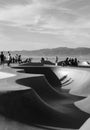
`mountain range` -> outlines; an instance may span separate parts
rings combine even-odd
[[[79,56],[90,55],[90,48],[83,47],[75,48],[60,47],[56,48],[49,49],[47,48],[48,49],[44,49],[29,51],[29,50],[15,51],[10,52],[13,54],[20,54],[26,56],[76,56],[74,55]]]

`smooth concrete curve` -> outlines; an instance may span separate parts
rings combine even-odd
[[[15,68],[24,69],[25,72],[28,73],[40,74],[44,74],[48,82],[53,86],[55,87],[53,88],[58,88],[56,87],[60,88],[67,89],[70,91],[68,92],[74,95],[86,97],[90,95],[90,91],[88,91],[90,83],[90,69],[84,70],[86,69],[80,68],[61,67],[49,66],[50,67],[46,66],[34,66],[36,67],[30,66],[20,66]]]
[[[28,66],[22,65],[24,66],[14,67],[15,68],[23,69],[26,72],[24,73],[36,74],[40,74],[42,75],[37,77],[37,76],[33,78],[31,77],[20,79],[16,81],[19,84],[24,85],[28,87],[31,87],[34,92],[35,93],[32,93],[37,95],[36,99],[40,102],[43,101],[41,102],[43,103],[35,105],[43,108],[40,106],[44,105],[44,109],[42,111],[42,116],[44,112],[47,115],[41,117],[42,119],[42,123],[39,124],[43,125],[54,126],[68,128],[80,128],[81,126],[89,117],[90,116],[88,112],[82,109],[81,106],[77,105],[78,102],[81,102],[85,100],[85,96],[86,98],[89,94],[89,90],[88,92],[90,81],[90,74],[89,69],[87,70],[80,68],[69,68],[50,66]],[[47,120],[48,114],[51,118],[49,122],[50,123],[47,123],[48,119]]]
[[[90,67],[90,63],[87,61],[83,61],[81,62],[80,63],[79,61],[78,66],[89,67]]]
[[[90,130],[90,117],[82,126],[79,130]]]

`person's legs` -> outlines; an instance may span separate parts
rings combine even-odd
[[[5,61],[1,60],[1,64],[4,68],[4,62]]]

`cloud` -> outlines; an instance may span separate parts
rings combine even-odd
[[[18,5],[16,4],[21,5],[25,5],[32,2],[32,0],[0,0],[0,7],[3,7],[9,5]]]
[[[37,15],[37,10],[35,9],[35,5],[34,7],[30,5],[24,6],[17,5],[15,6],[9,6],[4,9],[1,9],[0,12],[0,20],[3,21],[8,21],[15,22],[13,23],[24,25],[22,24],[33,23],[34,22],[35,23]]]
[[[59,45],[59,41],[68,45],[71,44],[69,45],[74,44],[71,46],[79,45],[87,43],[87,46],[90,40],[89,36],[90,32],[90,24],[89,13],[88,15],[86,14],[87,10],[89,10],[89,8],[85,1],[85,0],[77,0],[76,1],[72,0],[27,0],[23,0],[23,2],[19,1],[19,4],[17,0],[15,4],[15,0],[11,0],[13,1],[11,5],[9,2],[5,2],[9,0],[4,0],[5,4],[4,6],[0,8],[0,24],[2,24],[2,30],[4,30],[4,32],[5,36],[12,37],[12,40],[16,38],[16,41],[19,42],[23,40],[24,42],[27,38],[28,39],[28,43],[30,39],[28,38],[31,33],[34,35],[35,32],[37,34],[33,37],[34,40],[34,37],[37,39],[37,43],[41,39],[41,42],[45,42],[44,41],[48,42],[48,40],[51,41],[50,38],[52,38],[54,36],[55,40],[53,39],[54,42],[58,40],[57,45]],[[24,36],[25,35],[20,32],[22,31],[26,31],[28,33],[28,37]],[[16,32],[15,30],[15,27],[18,28]],[[50,36],[51,33],[52,37],[49,38],[48,35]],[[41,38],[40,37],[40,35],[43,36],[43,39]],[[45,40],[46,36],[48,37],[47,40]],[[16,33],[19,32],[17,37]],[[80,10],[78,4],[78,2],[80,6]],[[75,3],[75,8],[73,8],[73,7]],[[7,29],[9,33],[8,35],[7,33]],[[25,2],[27,4],[22,4]],[[86,13],[82,13],[81,14],[82,11]],[[32,40],[33,41],[36,43],[36,41]],[[84,5],[83,3],[85,3],[85,7]],[[39,36],[39,37],[38,39],[37,36]],[[88,0],[87,0],[89,4],[89,2]],[[55,45],[57,44],[55,43],[54,43]],[[0,2],[1,4],[1,0]]]
[[[33,0],[33,2],[29,4],[24,6],[25,5],[10,5],[6,6],[2,9],[1,7],[0,12],[0,21],[6,21],[13,22],[14,24],[16,23],[18,25],[22,25],[20,26],[28,24],[31,25],[35,25],[40,26],[41,23],[41,26],[45,24],[49,25],[50,22],[52,24],[56,22],[56,26],[58,22],[59,23],[60,20],[62,22],[66,20],[66,22],[71,21],[69,20],[74,20],[78,17],[77,14],[73,13],[71,10],[64,8],[63,8],[59,6],[58,8],[58,4],[59,4],[64,1],[67,1],[65,0],[60,0],[62,1],[56,0]]]

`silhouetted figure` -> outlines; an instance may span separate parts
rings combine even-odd
[[[44,62],[45,60],[42,56],[41,60],[41,64],[44,65]]]
[[[28,59],[30,64],[32,62],[32,58],[31,58]]]
[[[57,67],[58,63],[58,57],[56,56],[55,64]]]
[[[8,52],[7,60],[7,64],[9,67],[12,61],[12,58],[10,52]]]
[[[18,63],[20,64],[22,62],[21,55],[18,55]]]
[[[71,61],[71,66],[75,66],[75,59],[72,58]]]
[[[18,61],[18,54],[16,54],[15,59],[16,64]]]
[[[15,58],[13,56],[12,61],[12,63],[15,63]]]
[[[3,66],[5,61],[5,57],[2,51],[0,55],[1,63]]]
[[[67,57],[65,61],[65,64],[68,65],[69,65],[69,58]]]
[[[78,61],[76,57],[75,60],[75,66],[78,66]]]

